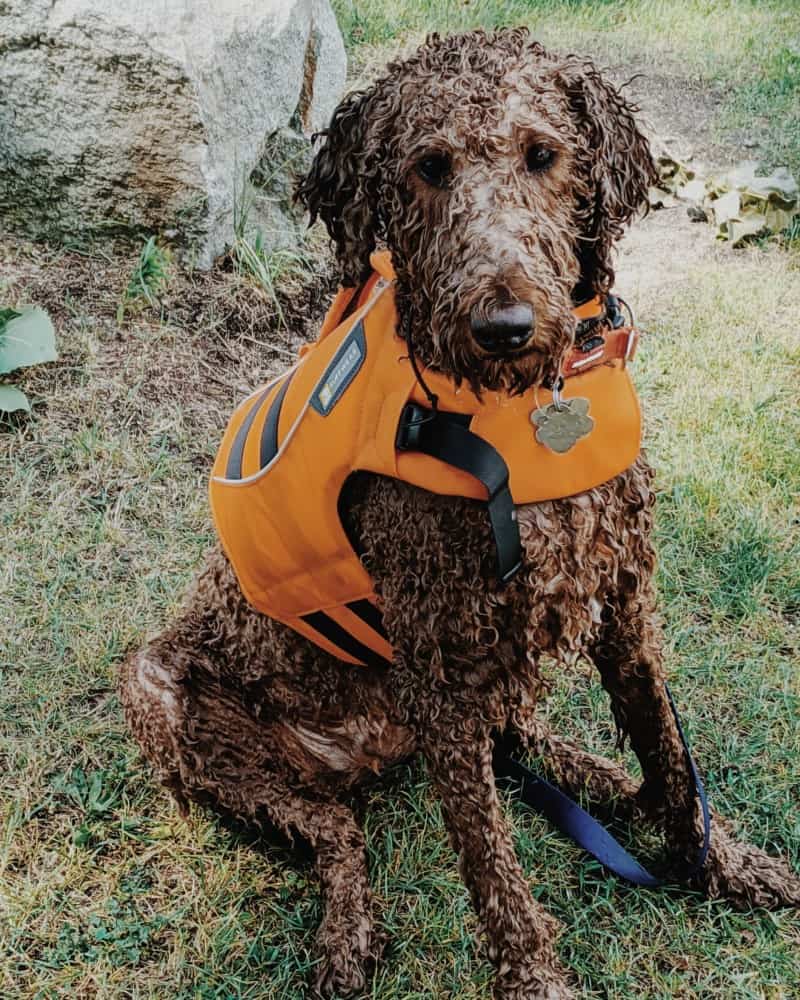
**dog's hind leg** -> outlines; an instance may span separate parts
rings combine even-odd
[[[267,810],[273,822],[279,821],[290,832],[295,831],[311,844],[324,898],[325,912],[317,933],[316,944],[319,957],[314,976],[315,990],[323,997],[356,995],[365,989],[369,973],[383,947],[373,927],[371,891],[369,887],[364,836],[349,808],[340,803],[303,798],[282,788],[279,802],[275,802],[276,785],[270,791],[272,800]]]
[[[276,778],[261,771],[251,771],[238,778],[239,789],[226,782],[222,785],[218,804],[238,813],[242,805],[240,791],[244,790],[247,797],[248,810],[255,819],[267,819],[290,837],[298,835],[312,848],[323,897],[324,914],[316,935],[317,963],[313,974],[315,993],[322,997],[343,997],[361,993],[366,987],[369,974],[382,949],[382,944],[374,928],[372,912],[372,894],[369,886],[364,836],[350,808],[338,802],[306,796]]]
[[[604,624],[592,654],[611,699],[613,713],[621,731],[628,735],[641,764],[644,780],[636,798],[647,816],[663,826],[668,845],[680,863],[691,866],[698,856],[703,836],[702,818],[690,766],[667,695],[661,650],[661,636],[652,611],[652,594],[634,589],[628,594],[619,596]],[[755,846],[738,844],[729,831],[729,823],[713,815],[711,845],[706,863],[693,882],[712,898],[723,897],[740,907],[800,905],[800,880],[782,859],[771,857]]]
[[[324,914],[317,936],[318,962],[315,971],[315,988],[321,996],[348,996],[363,990],[378,944],[374,933],[364,837],[350,809],[332,798],[298,787],[282,757],[279,729],[258,720],[245,710],[236,694],[204,667],[208,652],[192,646],[188,629],[169,633],[126,661],[121,672],[121,697],[129,725],[163,783],[170,789],[184,810],[190,799],[246,821],[268,824],[292,838],[297,834],[312,847],[323,893]]]

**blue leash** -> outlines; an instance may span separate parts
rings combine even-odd
[[[518,784],[520,801],[544,816],[611,872],[638,886],[655,888],[664,885],[666,880],[655,877],[639,864],[606,829],[585,810],[555,786],[542,778],[514,757],[501,751],[495,755],[494,768],[497,779]],[[684,876],[687,881],[703,868],[709,850],[711,826],[708,802],[703,784],[693,759],[669,688],[665,685],[667,696],[690,767],[697,797],[700,801],[704,827],[704,840],[697,859]]]

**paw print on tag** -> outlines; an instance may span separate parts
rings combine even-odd
[[[590,404],[588,399],[580,397],[561,401],[558,407],[554,402],[532,412],[530,418],[532,423],[536,428],[535,436],[538,441],[554,452],[561,454],[566,453],[582,438],[589,434],[594,427],[594,420],[588,415]]]

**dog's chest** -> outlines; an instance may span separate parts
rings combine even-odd
[[[569,658],[585,650],[601,625],[603,608],[611,600],[619,585],[620,571],[625,561],[625,528],[621,512],[601,503],[596,490],[562,501],[528,505],[518,508],[517,514],[524,555],[524,564],[520,576],[519,625],[525,629],[530,643],[542,652]]]
[[[650,539],[652,498],[650,469],[641,456],[627,471],[604,484],[577,496],[517,507],[517,515],[524,555],[523,568],[507,587],[498,582],[494,543],[485,506],[474,501],[433,495],[397,481],[371,478],[353,510],[359,546],[390,620],[412,631],[425,629],[434,620],[443,645],[469,655],[467,651],[495,633],[519,645],[560,656],[582,650],[596,632],[604,609],[618,591],[642,574],[652,573],[653,561]]]

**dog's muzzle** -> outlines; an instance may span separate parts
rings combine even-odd
[[[470,316],[470,326],[472,335],[480,347],[489,354],[502,355],[513,353],[525,347],[532,338],[534,330],[534,310],[530,304],[519,302],[507,306],[497,307],[484,314],[478,314],[474,309]]]

